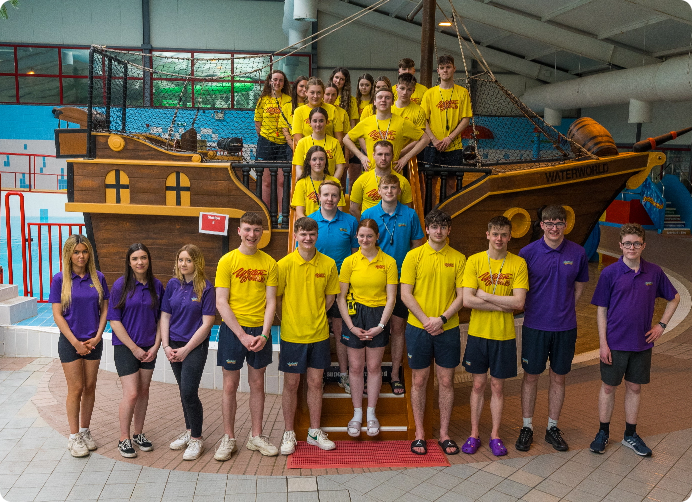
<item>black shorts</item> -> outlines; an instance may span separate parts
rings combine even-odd
[[[257,160],[281,162],[287,161],[287,157],[286,144],[277,144],[267,139],[260,135],[258,138],[255,158]],[[269,174],[267,171],[265,175]]]
[[[328,318],[338,319],[341,320],[341,316],[336,299],[330,308],[331,309],[328,309],[326,314]]]
[[[385,347],[389,342],[390,331],[387,323],[383,331],[370,340],[364,341],[353,334],[344,326],[342,328],[341,343],[348,347],[356,349]],[[357,314],[350,316],[354,326],[366,330],[378,326],[382,318],[382,314],[384,310],[385,306],[373,307],[369,307],[355,302]]]
[[[413,369],[424,369],[429,367],[434,359],[435,364],[443,368],[456,368],[460,363],[460,352],[461,348],[460,335],[460,331],[458,326],[447,330],[438,335],[432,336],[425,329],[416,327],[407,323],[405,332],[406,346],[406,350],[409,366]]]
[[[152,362],[143,362],[136,358],[128,347],[124,345],[113,345],[114,355],[114,360],[117,372],[119,377],[127,376],[136,373],[141,369],[148,370],[155,370],[156,356]],[[147,352],[152,346],[148,346],[146,347],[140,347]]]
[[[258,352],[254,352],[247,349],[240,341],[233,331],[222,321],[219,330],[219,338],[217,350],[217,366],[221,366],[225,370],[233,371],[240,370],[246,360],[248,365],[256,369],[262,369],[272,363],[272,343],[271,339],[267,341],[262,349]],[[263,327],[241,327],[249,335],[254,336],[258,336],[262,334]]]
[[[533,375],[541,374],[546,368],[547,359],[550,359],[550,367],[553,372],[559,375],[566,375],[571,369],[571,364],[574,357],[577,334],[577,329],[562,331],[547,331],[537,330],[523,325],[522,332],[522,347],[521,351],[522,361],[522,367],[526,373]]]
[[[607,365],[600,361],[601,381],[607,385],[618,386],[621,384],[623,377],[628,382],[636,384],[648,384],[650,381],[650,376],[652,348],[641,352],[611,350],[612,365]]]
[[[327,339],[317,342],[303,344],[299,343],[288,342],[284,340],[280,340],[279,370],[288,373],[292,373],[303,374],[307,372],[307,368],[311,368],[325,370],[331,366],[331,352],[330,341],[327,337]]]
[[[404,303],[401,298],[401,288],[400,283],[397,288],[396,300],[392,315],[396,316],[402,319],[407,319],[409,314],[408,309]]]
[[[490,375],[495,378],[502,379],[517,377],[516,344],[516,339],[498,341],[469,335],[467,339],[467,343],[463,359],[463,364],[466,371],[475,374],[485,374],[490,368]]]
[[[80,359],[85,360],[100,360],[103,352],[103,341],[100,341],[89,354],[82,356],[78,354],[76,350],[63,333],[60,334],[58,345],[58,353],[61,363],[70,363]]]
[[[462,149],[440,152],[431,144],[423,150],[425,162],[430,164],[434,164],[442,166],[461,166],[463,162],[463,151]]]

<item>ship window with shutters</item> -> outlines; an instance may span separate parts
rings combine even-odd
[[[166,206],[190,206],[190,182],[188,177],[184,174],[177,171],[168,176],[166,180]]]
[[[117,169],[108,172],[105,179],[106,199],[106,203],[117,204],[130,204],[130,194],[129,179],[124,171]]]

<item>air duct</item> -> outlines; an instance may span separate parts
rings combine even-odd
[[[317,0],[295,0],[294,2],[293,19],[299,21],[304,21],[313,22],[317,21]]]
[[[290,49],[294,49],[296,45],[308,35],[311,23],[307,21],[301,21],[294,19],[294,13],[296,8],[296,4],[315,3],[315,16],[316,14],[316,2],[312,2],[303,0],[299,0],[294,3],[294,0],[285,0],[283,21],[282,26],[283,31],[288,38],[288,43]],[[288,57],[283,59],[279,66],[286,74],[289,80],[292,81],[299,75],[296,74],[298,62],[296,58]],[[301,11],[305,9],[301,8]]]

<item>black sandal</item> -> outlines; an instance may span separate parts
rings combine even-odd
[[[448,440],[440,441],[438,439],[438,443],[441,448],[446,455],[454,455],[459,454],[460,450],[460,449],[454,440],[450,439],[446,439]],[[455,450],[454,452],[450,453],[447,452],[447,448],[454,448]]]
[[[423,455],[427,454],[427,444],[425,440],[419,439],[415,439],[411,444],[411,452],[418,455]],[[418,452],[413,448],[423,448],[423,453]]]
[[[391,389],[393,394],[398,396],[406,394],[405,393],[405,387],[401,381],[390,381],[390,383]]]

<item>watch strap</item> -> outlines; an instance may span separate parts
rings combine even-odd
[[[448,322],[448,319],[443,315],[438,316],[442,319],[444,325],[445,324]]]

